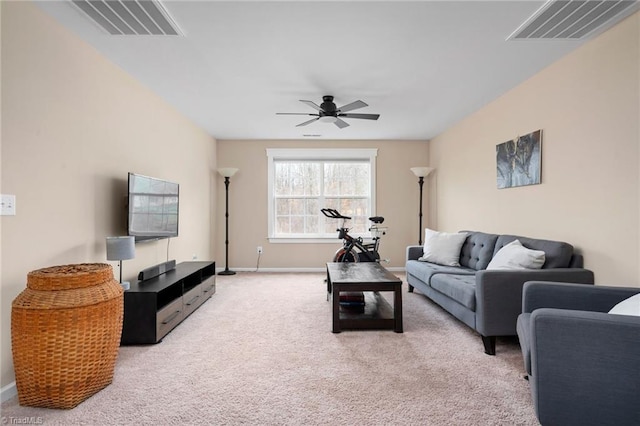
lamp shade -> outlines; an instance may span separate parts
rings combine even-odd
[[[231,177],[240,169],[234,168],[222,168],[218,169],[218,171],[219,174],[224,177]]]
[[[425,177],[429,175],[434,169],[430,167],[412,167],[410,170],[418,177]]]
[[[135,238],[132,236],[121,236],[117,237],[106,237],[107,253],[107,260],[117,261],[129,259],[133,259],[135,256]]]

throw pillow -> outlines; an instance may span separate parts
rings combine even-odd
[[[610,314],[625,315],[640,316],[640,293],[639,293],[620,302],[613,307],[609,312]]]
[[[545,252],[536,250],[529,249],[523,246],[520,241],[516,239],[510,243],[502,247],[493,257],[486,269],[489,270],[509,270],[532,269],[541,269],[545,261]]]
[[[459,261],[461,249],[467,235],[466,233],[452,233],[438,232],[427,228],[425,231],[425,240],[423,250],[423,255],[419,260],[425,261],[447,266],[460,266]]]

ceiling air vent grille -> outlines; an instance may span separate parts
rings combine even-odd
[[[547,2],[512,34],[508,38],[508,40],[535,39],[580,39],[592,34],[599,29],[604,29],[638,9],[640,2],[636,1],[628,1],[606,0],[601,1],[591,0],[552,0]]]
[[[72,0],[74,4],[96,23],[110,34],[115,35],[181,35],[181,33],[162,5],[157,0]]]

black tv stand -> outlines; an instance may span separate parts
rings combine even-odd
[[[215,293],[215,262],[182,262],[171,269],[151,278],[139,281],[131,286],[124,294],[124,315],[121,345],[149,344],[157,343]]]

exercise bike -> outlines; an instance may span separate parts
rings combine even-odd
[[[380,258],[378,250],[380,242],[381,236],[386,234],[386,227],[378,226],[384,222],[384,217],[376,216],[367,218],[374,224],[368,229],[375,234],[371,243],[364,243],[362,237],[354,237],[348,234],[349,229],[345,225],[347,220],[352,218],[341,214],[335,209],[324,208],[320,210],[326,217],[334,219],[343,219],[342,226],[337,229],[338,234],[338,238],[343,240],[343,247],[337,250],[333,258],[333,262],[379,262]]]

